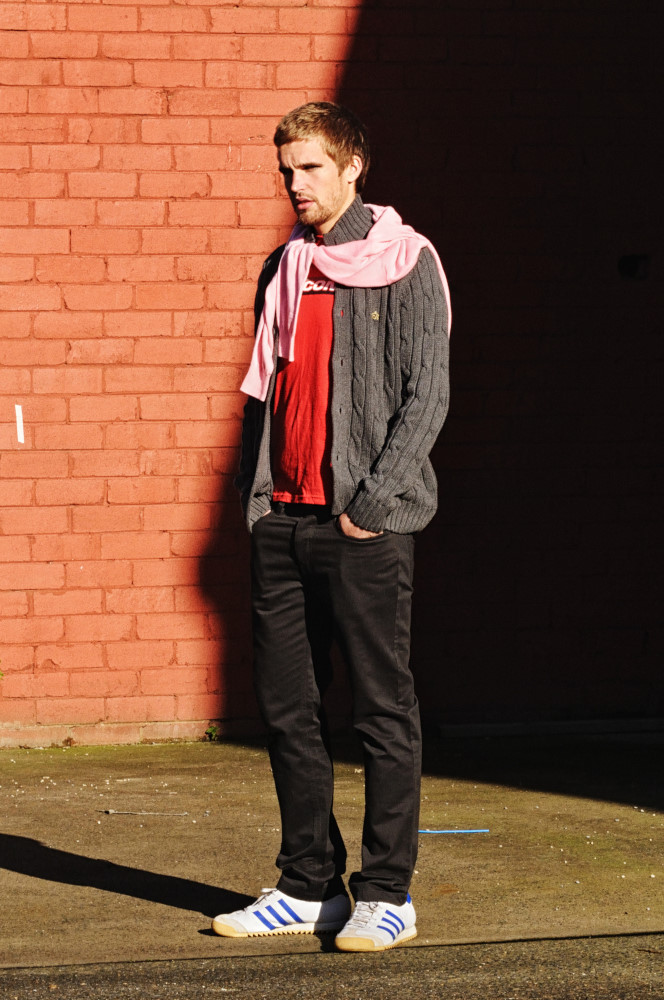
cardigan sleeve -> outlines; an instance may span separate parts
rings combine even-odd
[[[443,424],[448,409],[449,395],[449,318],[446,300],[437,266],[429,250],[424,248],[413,271],[399,283],[397,306],[393,320],[399,327],[401,378],[401,402],[391,422],[382,451],[372,465],[371,473],[361,481],[355,495],[345,511],[356,525],[370,531],[383,531],[388,516],[397,505],[399,497],[414,487]]]

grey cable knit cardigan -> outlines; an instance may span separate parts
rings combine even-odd
[[[333,311],[334,337],[331,370],[331,399],[333,495],[332,512],[337,515],[345,511],[356,525],[367,530],[406,533],[421,530],[434,515],[437,505],[437,482],[428,456],[447,414],[449,391],[448,368],[448,313],[437,265],[428,249],[424,248],[413,271],[390,286],[375,288],[336,286]],[[270,423],[276,364],[265,403],[250,396],[245,407],[240,468],[236,481],[250,532],[257,519],[269,510],[273,488],[270,461]],[[374,220],[359,195],[323,241],[329,246],[366,238]],[[283,247],[267,258],[258,283],[255,311],[260,316],[266,286],[275,274]]]

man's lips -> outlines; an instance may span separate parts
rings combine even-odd
[[[306,210],[315,204],[314,200],[306,199],[295,199],[295,205],[296,209],[300,211]]]

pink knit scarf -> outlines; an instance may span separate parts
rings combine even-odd
[[[365,239],[330,247],[307,240],[308,227],[296,224],[287,243],[276,273],[266,289],[263,309],[259,321],[251,363],[241,387],[242,391],[261,400],[265,400],[274,364],[274,327],[279,331],[278,356],[292,361],[294,357],[296,326],[303,289],[312,263],[329,279],[348,287],[377,288],[395,283],[413,270],[423,247],[429,247],[438,267],[447,304],[449,323],[451,327],[451,310],[448,283],[436,250],[426,238],[404,223],[393,208],[367,204],[375,222]]]

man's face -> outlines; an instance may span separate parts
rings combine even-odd
[[[357,157],[340,173],[334,160],[325,152],[318,138],[291,141],[278,149],[279,168],[287,191],[300,223],[311,226],[320,234],[328,233],[355,198],[355,181],[361,169],[361,161]]]

